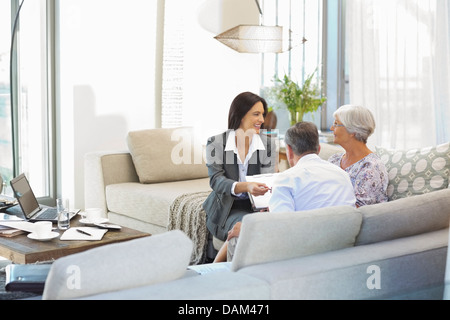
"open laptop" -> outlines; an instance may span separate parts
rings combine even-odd
[[[14,192],[14,196],[15,196],[22,210],[23,218],[28,221],[32,222],[37,221],[48,221],[57,222],[57,209],[53,207],[44,206],[39,204],[37,200],[25,175],[23,173],[10,181],[10,185]],[[6,213],[9,213],[17,215],[18,207],[19,206],[15,206],[6,210]],[[70,220],[76,215],[79,210],[70,213]]]

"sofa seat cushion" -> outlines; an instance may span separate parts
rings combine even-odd
[[[356,245],[361,245],[390,240],[438,230],[448,228],[450,216],[450,189],[445,189],[425,194],[412,197],[404,198],[389,202],[360,207],[358,210],[363,216],[363,220],[360,232],[356,240]]]
[[[271,287],[271,299],[369,299],[392,298],[418,294],[421,290],[442,286],[445,271],[448,236],[448,229],[442,230],[395,240],[348,248],[342,250],[323,253],[315,255],[246,267],[237,272],[253,276],[269,283]],[[380,289],[369,289],[367,285],[374,273],[374,267],[380,269]],[[442,299],[442,292],[436,297],[428,297],[428,299]]]
[[[196,179],[208,177],[208,173],[204,156],[205,150],[201,143],[195,135],[194,129],[190,127],[181,127],[179,128],[170,128],[142,130],[129,132],[127,138],[127,142],[136,170],[138,176],[141,183],[154,183]]]
[[[209,178],[198,179],[154,184],[128,183],[113,184],[106,187],[106,199],[108,210],[114,212],[122,214],[134,219],[164,227],[167,227],[169,220],[169,208],[173,201],[179,196],[185,193],[211,191],[209,184]]]
[[[43,294],[43,299],[70,299],[108,292],[134,288],[142,286],[166,282],[181,278],[185,274],[189,263],[192,250],[192,242],[182,231],[174,230],[166,233],[118,243],[101,246],[79,253],[60,258],[53,263],[47,278]]]
[[[348,206],[338,206],[340,207],[326,208],[299,212],[277,213],[257,213],[244,216],[240,234],[233,257],[231,269],[235,271],[246,266],[263,263],[295,258],[349,247],[353,246],[361,225],[362,217],[354,207]]]
[[[389,200],[394,200],[430,192],[447,188],[449,186],[450,168],[450,142],[438,146],[419,149],[403,150],[392,150],[380,147],[376,147],[376,151],[385,165],[388,172],[389,179],[389,183],[387,191]]]
[[[162,283],[125,290],[106,293],[83,298],[94,300],[196,300],[270,300],[270,288],[267,282],[248,275],[225,271],[223,272],[214,272],[202,275],[196,275],[189,277],[184,277],[175,281]]]

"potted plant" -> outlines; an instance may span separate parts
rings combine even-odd
[[[314,112],[326,101],[326,97],[322,96],[319,85],[313,81],[313,78],[318,68],[307,77],[302,86],[295,82],[286,74],[281,81],[276,75],[274,82],[277,84],[272,88],[274,96],[285,104],[290,116],[291,126],[298,122],[303,121],[303,116],[307,113]]]

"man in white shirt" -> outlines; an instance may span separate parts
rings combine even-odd
[[[287,130],[285,135],[286,155],[291,168],[283,172],[279,173],[273,184],[273,193],[269,202],[269,212],[290,212],[310,210],[319,208],[346,205],[355,207],[356,199],[349,175],[339,167],[321,159],[318,155],[320,151],[319,135],[316,125],[310,122],[300,122]],[[241,223],[237,222],[229,232],[227,240],[228,261],[231,260],[240,231]]]
[[[319,137],[317,128],[312,122],[301,122],[288,129],[285,136],[286,154],[291,168],[279,174],[274,181],[273,193],[269,203],[269,212],[281,212],[302,211],[326,207],[346,205],[355,206],[356,200],[352,184],[349,175],[342,169],[322,159],[318,156],[320,149]]]

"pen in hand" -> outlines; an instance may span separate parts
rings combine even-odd
[[[93,235],[85,231],[78,229],[76,229],[77,232],[90,236],[91,236]]]

